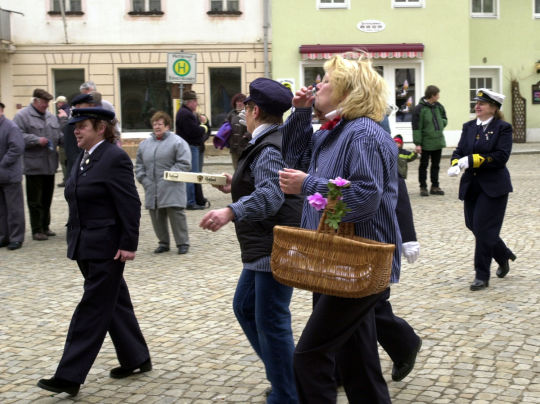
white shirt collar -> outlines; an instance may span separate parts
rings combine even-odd
[[[486,126],[492,121],[493,117],[493,116],[491,117],[487,120],[486,121],[482,121],[478,118],[477,117],[476,124],[479,125]]]
[[[96,148],[102,143],[105,141],[104,139],[102,140],[93,146],[88,152],[89,155],[91,155]]]
[[[274,124],[266,123],[264,123],[260,125],[253,131],[252,136],[252,140],[256,139],[259,136],[263,133],[270,127]]]

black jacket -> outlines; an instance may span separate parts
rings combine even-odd
[[[303,198],[298,195],[285,195],[285,201],[276,215],[267,218],[261,221],[236,221],[235,226],[238,240],[240,244],[242,261],[249,262],[271,255],[273,240],[273,229],[275,225],[299,226],[302,213]],[[250,167],[253,160],[265,147],[274,147],[281,151],[281,144],[282,134],[276,130],[262,135],[256,139],[255,144],[250,144],[244,151],[239,160],[238,167],[232,179],[231,188],[233,203],[243,196],[251,194],[255,189],[254,179]]]

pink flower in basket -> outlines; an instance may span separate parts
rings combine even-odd
[[[320,193],[316,193],[308,197],[308,203],[317,210],[325,209],[328,206],[326,210],[326,218],[325,223],[337,230],[342,219],[350,210],[343,201],[341,189],[346,188],[350,186],[350,181],[347,180],[340,177],[329,180],[328,185],[329,190],[328,195],[328,199],[323,197]]]
[[[325,208],[327,204],[327,199],[323,197],[320,193],[315,193],[307,198],[310,205],[318,211],[319,211]]]

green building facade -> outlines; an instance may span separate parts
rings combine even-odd
[[[361,51],[366,51],[389,86],[389,102],[398,109],[390,116],[392,134],[401,133],[407,142],[412,140],[411,111],[423,96],[425,87],[432,84],[441,88],[440,102],[445,106],[449,120],[445,133],[449,147],[457,144],[463,123],[474,117],[472,96],[477,88],[485,87],[507,95],[503,108],[506,121],[512,122],[513,108],[511,82],[515,80],[525,101],[523,105],[517,104],[519,111],[525,111],[525,121],[522,112],[516,113],[514,118],[521,119],[521,138],[516,130],[515,141],[540,141],[540,104],[533,103],[533,85],[540,82],[540,0],[302,0],[298,1],[272,0],[272,78],[288,83],[293,90],[314,83],[323,76],[323,63],[334,54],[341,54],[348,58],[357,58]],[[540,90],[536,95],[540,100]]]

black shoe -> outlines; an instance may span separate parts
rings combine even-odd
[[[418,352],[420,351],[422,344],[422,339],[420,338],[417,346],[415,349],[405,361],[400,363],[394,363],[392,370],[392,381],[401,381],[413,370]]]
[[[60,182],[62,183],[57,184],[57,187],[65,187],[65,182]]]
[[[187,253],[189,249],[189,245],[180,245],[178,248],[178,254],[185,254]]]
[[[510,269],[509,264],[509,260],[515,261],[516,257],[513,253],[509,253],[511,254],[508,259],[507,259],[502,263],[499,266],[496,272],[497,277],[502,278],[504,278],[508,273]]]
[[[475,278],[475,279],[471,285],[470,286],[470,290],[472,291],[476,291],[480,290],[485,289],[489,286],[489,281],[485,280],[487,281],[480,280]]]
[[[72,382],[66,381],[54,377],[49,379],[41,379],[36,385],[41,388],[52,392],[59,393],[63,393],[63,392],[67,393],[71,396],[76,396],[78,393],[80,388],[80,384]]]
[[[0,242],[0,248],[8,246],[10,243],[7,241],[4,241]]]
[[[147,359],[146,361],[139,365],[135,367],[130,368],[120,367],[115,368],[110,371],[110,377],[118,379],[125,378],[130,376],[136,374],[147,372],[152,370],[151,360]],[[140,370],[137,372],[135,371]]]
[[[8,250],[14,250],[18,249],[22,247],[22,242],[10,242],[7,247]]]
[[[197,204],[192,204],[194,205],[188,205],[186,206],[186,210],[201,210],[205,209],[205,207]]]
[[[157,246],[159,247],[155,249],[154,252],[155,253],[157,254],[169,251],[170,250],[169,247],[161,246]]]
[[[443,190],[442,189],[438,187],[434,187],[432,186],[430,190],[430,194],[435,195],[443,195],[445,194]]]
[[[427,188],[421,188],[420,191],[420,196],[429,196],[429,194]]]
[[[48,230],[45,232],[46,236],[51,237],[56,236],[56,233],[50,230]]]
[[[32,237],[34,241],[35,240],[40,241],[48,240],[48,236],[46,234],[37,232],[39,233],[34,233]]]

